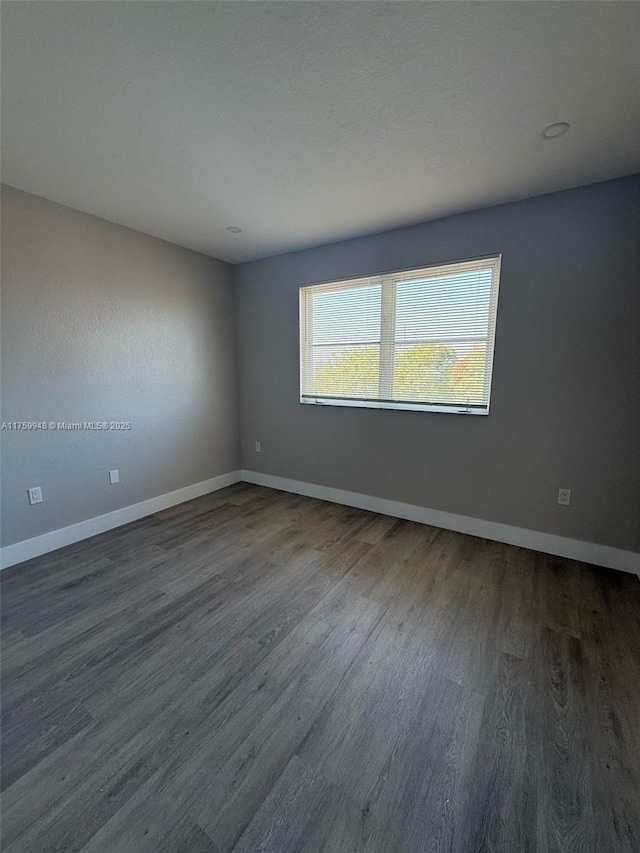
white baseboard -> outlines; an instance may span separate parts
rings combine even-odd
[[[246,482],[307,496],[447,529],[559,556],[640,575],[640,554],[611,547],[504,524],[421,507],[353,492],[251,471],[241,470],[241,479]]]
[[[640,575],[640,554],[597,544],[499,523],[421,507],[404,503],[267,474],[243,470],[230,472],[48,533],[4,547],[0,552],[0,568],[5,568],[55,550],[238,482],[242,481],[307,496],[464,533],[564,557]]]
[[[5,568],[55,550],[168,508],[223,488],[241,480],[241,472],[236,470],[117,510],[7,546],[0,550],[0,568]]]

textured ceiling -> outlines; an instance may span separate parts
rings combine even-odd
[[[632,2],[293,2],[45,2],[2,3],[2,165],[4,182],[168,240],[234,262],[344,238],[640,171],[640,3]],[[570,133],[550,143],[539,139],[543,126],[562,120],[572,123]],[[228,225],[241,226],[243,234],[228,234]]]

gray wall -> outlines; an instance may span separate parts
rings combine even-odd
[[[239,468],[232,271],[229,265],[5,186],[2,195],[2,421],[130,421],[131,432],[2,432],[2,545],[6,545]],[[45,502],[29,508],[26,488],[41,485]],[[122,483],[110,487],[107,471],[119,467]]]
[[[640,176],[636,176],[310,250],[236,266],[242,468],[633,550],[640,550]],[[503,255],[491,408],[489,417],[309,406],[298,403],[298,287],[303,284],[498,253]],[[574,490],[570,508],[556,504],[559,486]],[[262,453],[254,452],[255,439],[262,441]]]

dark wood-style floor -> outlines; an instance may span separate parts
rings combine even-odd
[[[66,851],[89,853],[234,853],[314,851],[381,853],[573,851],[603,853],[640,852],[640,584],[637,577],[298,496],[240,484],[5,571],[3,575],[3,853]]]

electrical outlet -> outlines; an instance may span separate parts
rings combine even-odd
[[[28,496],[30,505],[34,505],[42,502],[43,500],[42,491],[41,487],[33,487],[28,489]]]
[[[119,469],[114,469],[109,471],[109,481],[111,485],[120,483],[119,474]]]
[[[571,490],[564,488],[560,488],[558,492],[558,504],[566,506],[569,506],[571,502]]]
[[[255,444],[255,451],[259,453],[261,452],[261,443],[260,441],[256,441]]]

